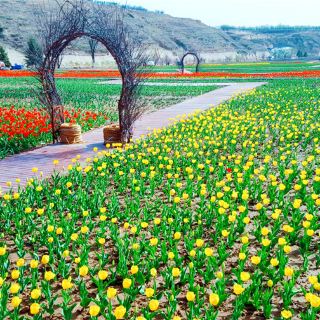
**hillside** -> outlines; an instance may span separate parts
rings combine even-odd
[[[285,49],[286,58],[295,57],[298,50],[307,53],[308,57],[318,57],[320,50],[320,33],[318,29],[284,30],[280,32],[269,32],[265,29],[225,28],[215,28],[207,26],[200,21],[182,18],[177,18],[158,12],[151,12],[143,10],[136,10],[130,9],[126,17],[126,21],[137,40],[149,44],[152,51],[157,48],[162,56],[166,56],[172,63],[187,50],[194,50],[200,53],[202,58],[207,62],[220,61],[266,59],[279,53],[274,50]],[[3,29],[3,35],[1,41],[9,51],[9,54],[17,60],[22,59],[21,53],[29,37],[36,33],[36,25],[33,13],[35,6],[42,4],[45,0],[1,0],[0,25]],[[86,40],[82,40],[74,43],[68,50],[71,60],[78,55],[89,51]]]
[[[175,18],[164,14],[145,11],[133,10],[129,10],[126,20],[135,35],[139,40],[166,50],[175,52],[184,51],[189,49],[206,52],[210,51],[219,52],[234,51],[241,48],[241,44],[234,43],[223,31],[209,27],[199,21],[188,19]],[[34,34],[36,30],[33,13],[35,4],[42,3],[42,0],[1,0],[0,26],[4,27],[4,42],[17,50],[22,50],[30,34]]]
[[[241,27],[231,27],[225,26],[220,28],[235,42],[240,43],[249,50],[254,50],[258,47],[262,50],[268,52],[267,56],[274,55],[276,50],[280,51],[281,49],[285,51],[287,55],[286,58],[296,57],[298,52],[300,52],[300,56],[307,56],[313,58],[317,58],[320,53],[320,27],[310,27],[296,26],[298,27],[283,26],[247,28]]]

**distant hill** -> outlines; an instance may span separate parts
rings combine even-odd
[[[248,28],[244,27],[221,26],[220,29],[223,31],[236,42],[240,42],[244,46],[253,51],[257,48],[268,52],[268,56],[274,57],[274,54],[278,51],[283,50],[287,52],[287,56],[283,58],[302,57],[318,58],[320,55],[320,27],[302,26],[280,26],[264,26]]]
[[[167,55],[173,62],[187,50],[194,50],[200,53],[201,57],[207,62],[218,61],[233,61],[275,58],[281,58],[282,54],[286,58],[296,57],[297,53],[313,58],[318,57],[320,52],[320,30],[316,27],[311,28],[303,27],[296,28],[286,27],[239,28],[227,26],[219,28],[214,28],[206,25],[200,21],[191,19],[173,17],[162,12],[152,12],[140,7],[133,7],[128,10],[126,21],[137,40],[149,44],[152,50],[158,49],[162,56]],[[36,23],[33,15],[34,7],[41,4],[46,0],[1,0],[0,19],[0,41],[9,49],[9,53],[14,51],[18,53],[23,51],[29,37],[36,33]],[[77,41],[68,49],[69,53],[77,54],[89,51],[85,40]],[[111,3],[105,5],[115,5]]]

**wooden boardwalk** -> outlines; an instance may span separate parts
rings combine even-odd
[[[85,162],[87,158],[95,156],[93,148],[97,147],[100,150],[104,150],[102,129],[99,128],[83,134],[83,143],[74,145],[65,145],[59,144],[53,145],[49,145],[30,151],[22,153],[0,160],[0,187],[5,193],[9,188],[6,182],[11,182],[13,189],[17,187],[16,179],[21,179],[20,185],[24,186],[27,179],[36,176],[42,171],[44,177],[50,177],[54,170],[64,171],[71,162],[76,156],[80,156],[80,162]],[[265,84],[264,82],[245,82],[241,83],[231,83],[226,86],[166,108],[143,116],[135,123],[134,140],[151,132],[155,129],[164,127],[170,125],[171,119],[175,118],[179,115],[192,113],[197,110],[204,110],[220,104],[236,95],[255,88]],[[37,167],[39,170],[37,174],[32,172],[32,167]],[[53,164],[53,160],[60,160],[58,165]]]

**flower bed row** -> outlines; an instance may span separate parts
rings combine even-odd
[[[305,70],[303,71],[273,72],[267,73],[258,73],[214,72],[206,72],[190,73],[184,74],[176,72],[168,73],[145,73],[146,78],[260,78],[264,79],[291,78],[320,78],[320,70]],[[76,71],[72,70],[70,71],[64,71],[56,74],[57,79],[58,78],[115,78],[113,77],[119,78],[121,74],[117,71],[111,70],[107,71],[95,70],[82,70]],[[0,71],[0,77],[31,77],[37,75],[33,72],[29,71]]]
[[[44,110],[33,108],[35,109],[18,108],[13,106],[11,107],[0,107],[0,158],[7,156],[5,155],[16,153],[37,146],[41,143],[46,143],[50,141],[51,137],[51,126],[48,113]],[[78,109],[71,109],[69,110],[65,110],[65,118],[67,122],[74,123],[78,123],[82,126],[84,131],[87,131],[94,127],[104,124],[107,119],[101,112],[85,111]]]
[[[318,319],[320,303],[319,214],[320,202],[319,133],[320,127],[319,92],[313,82],[276,82],[275,83],[189,119],[183,116],[175,126],[157,131],[149,138],[113,152],[98,151],[91,161],[81,166],[76,158],[70,163],[68,176],[55,175],[50,182],[41,182],[31,179],[27,190],[4,194],[0,202],[0,314],[2,318],[49,319],[204,319],[289,318]]]

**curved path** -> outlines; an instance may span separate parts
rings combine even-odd
[[[21,179],[20,185],[24,186],[27,179],[36,175],[32,171],[33,166],[39,168],[38,176],[41,170],[44,177],[49,177],[55,170],[64,171],[73,158],[80,156],[80,162],[85,162],[87,158],[93,157],[95,153],[92,148],[96,147],[102,150],[104,150],[102,129],[99,128],[83,134],[83,143],[74,145],[61,145],[63,144],[50,145],[30,151],[22,153],[0,160],[0,187],[4,193],[9,189],[7,182],[11,182],[13,189],[17,187],[16,179]],[[197,110],[205,110],[218,105],[238,94],[248,91],[265,84],[265,82],[245,82],[241,83],[233,83],[225,84],[226,86],[166,108],[157,111],[143,116],[135,123],[134,140],[151,132],[155,129],[167,126],[179,115],[192,113]],[[58,165],[53,165],[53,160],[60,160]]]

